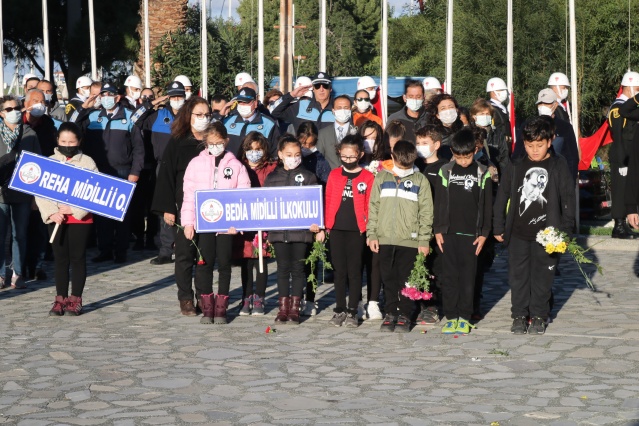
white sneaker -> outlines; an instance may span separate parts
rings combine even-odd
[[[378,302],[374,301],[370,301],[369,300],[367,309],[368,317],[369,319],[374,320],[382,320],[383,318],[382,314],[379,308]]]
[[[318,307],[317,303],[313,302],[306,301],[304,305],[304,309],[302,311],[301,315],[304,316],[316,316]]]
[[[361,300],[358,304],[358,309],[357,313],[358,319],[363,320],[367,319],[366,318],[366,311],[364,307],[364,302],[362,301]]]

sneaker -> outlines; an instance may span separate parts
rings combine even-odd
[[[263,315],[265,314],[264,307],[264,299],[254,295],[253,298],[253,307],[251,313],[251,315]]]
[[[542,335],[545,333],[546,323],[544,319],[540,317],[532,317],[532,322],[528,329],[528,334],[533,334]]]
[[[383,318],[381,311],[380,311],[378,302],[374,301],[369,301],[368,304],[367,309],[368,319],[373,320],[382,320]]]
[[[359,321],[357,316],[351,313],[348,313],[344,322],[344,326],[350,328],[357,328],[359,325]]]
[[[469,334],[471,328],[475,328],[475,326],[471,324],[466,320],[462,318],[459,318],[458,321],[456,329],[456,334]]]
[[[455,334],[457,331],[458,319],[449,319],[442,328],[441,332],[443,333],[441,334]]]
[[[423,306],[421,311],[417,319],[418,324],[425,325],[432,325],[436,324],[439,320],[439,314],[437,306]]]
[[[345,321],[347,317],[347,316],[346,312],[343,312],[339,313],[335,313],[329,322],[329,324],[340,328]]]
[[[380,331],[387,332],[394,332],[395,328],[395,320],[396,322],[397,318],[389,314],[386,314],[381,325],[380,330]]]
[[[528,326],[528,322],[526,317],[524,316],[520,316],[514,318],[511,328],[511,332],[514,334],[519,334],[519,335],[528,333],[527,332]]]
[[[250,296],[246,298],[245,297],[243,304],[243,305],[239,313],[240,316],[244,316],[251,315],[251,304],[253,297],[254,296]]]
[[[364,303],[365,302],[361,301],[358,303],[357,314],[357,318],[361,320],[367,319],[366,318],[366,311],[364,307]]]
[[[301,315],[304,316],[315,316],[317,313],[318,306],[316,302],[305,301],[304,308],[302,311]]]
[[[397,319],[395,327],[395,331],[398,332],[402,332],[406,333],[410,332],[411,326],[411,322],[409,318],[405,315],[401,314]]]
[[[76,316],[80,315],[82,312],[82,297],[70,296],[65,300],[64,310],[67,315]]]
[[[60,316],[64,315],[64,304],[65,300],[63,296],[56,296],[55,300],[54,301],[52,309],[49,312],[49,316]]]

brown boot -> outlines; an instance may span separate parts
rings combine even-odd
[[[298,325],[300,322],[300,310],[301,298],[293,296],[290,300],[290,306],[288,314],[288,321],[289,323]]]
[[[227,319],[226,317],[228,304],[228,300],[229,296],[227,295],[222,295],[218,294],[215,298],[214,313],[214,324],[227,324]]]
[[[279,311],[275,319],[275,323],[285,324],[288,320],[288,316],[290,301],[290,297],[279,297],[278,301],[279,307]]]
[[[180,307],[182,315],[187,316],[196,316],[196,311],[194,305],[193,300],[180,300]]]
[[[214,293],[209,294],[202,294],[199,300],[199,304],[201,308],[203,316],[200,320],[200,324],[213,324],[214,309],[215,297]]]

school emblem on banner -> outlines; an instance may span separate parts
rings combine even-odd
[[[222,218],[224,211],[222,204],[218,200],[214,199],[206,199],[200,207],[200,213],[202,217],[206,222],[213,223],[218,222]]]
[[[37,163],[32,162],[28,162],[20,167],[19,172],[19,177],[22,182],[26,184],[32,184],[38,181],[41,175],[41,170]]]

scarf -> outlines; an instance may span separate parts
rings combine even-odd
[[[9,152],[13,149],[17,142],[21,131],[22,124],[18,124],[13,132],[4,122],[5,121],[0,120],[0,135],[4,143],[7,147]]]

